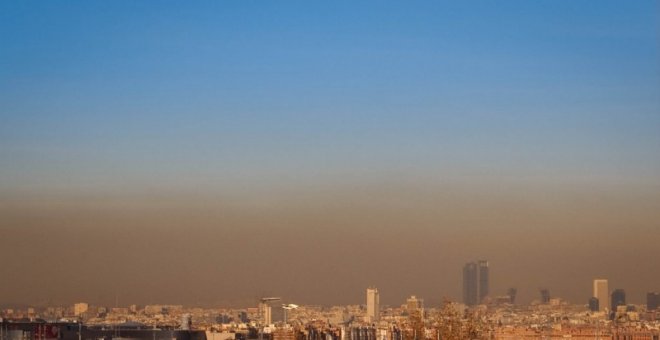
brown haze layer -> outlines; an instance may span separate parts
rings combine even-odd
[[[118,295],[119,304],[171,303],[246,306],[255,305],[259,295],[280,295],[295,303],[318,304],[363,304],[365,287],[378,286],[385,304],[399,305],[411,293],[425,298],[431,306],[445,298],[461,299],[461,266],[468,261],[487,258],[491,264],[491,293],[503,295],[508,287],[517,287],[523,303],[537,298],[539,288],[549,288],[552,294],[576,303],[587,302],[593,278],[609,278],[612,288],[625,288],[632,303],[642,303],[645,292],[660,289],[660,270],[656,259],[660,234],[660,192],[657,185],[644,184],[634,185],[522,185],[503,182],[482,187],[398,184],[350,185],[269,190],[248,195],[188,195],[181,193],[83,195],[5,195],[0,202],[0,257],[4,263],[0,283],[0,303],[66,304],[78,301],[112,305]]]

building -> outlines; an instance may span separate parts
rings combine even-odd
[[[540,290],[541,299],[541,303],[544,304],[549,304],[551,299],[549,290],[544,288]]]
[[[47,322],[43,320],[29,321],[11,321],[0,319],[0,334],[4,339],[25,340],[69,340],[92,339],[121,339],[144,340],[206,340],[205,331],[197,330],[165,329],[150,327],[139,323],[128,325],[125,324],[120,327],[114,327],[117,325],[101,326],[95,326],[85,325],[81,323],[59,322]]]
[[[238,314],[238,319],[239,319],[241,323],[247,323],[249,322],[248,315],[246,311],[240,311]]]
[[[423,313],[423,299],[420,299],[413,295],[414,296],[412,296],[406,300],[406,306],[409,314],[410,314],[415,311],[419,311]]]
[[[366,327],[364,326],[360,326],[358,327],[350,327],[347,329],[345,334],[341,336],[341,339],[360,340],[374,340],[378,339],[378,328],[371,326]]]
[[[591,297],[589,300],[588,304],[589,306],[589,310],[593,312],[597,312],[599,309],[599,302],[597,298],[595,297]]]
[[[269,325],[273,323],[272,314],[272,306],[268,305],[269,304],[264,304],[262,307],[262,309],[263,321],[265,325]]]
[[[507,292],[507,294],[509,297],[509,301],[511,304],[515,304],[515,301],[517,293],[517,289],[515,288],[509,288]]]
[[[478,296],[477,266],[474,262],[466,263],[463,269],[463,302],[469,306],[473,306],[478,304],[477,296]]]
[[[379,300],[379,293],[376,287],[372,287],[367,289],[367,318],[369,322],[375,322],[379,321],[380,317]]]
[[[144,310],[145,314],[150,315],[155,315],[159,314],[166,315],[174,315],[182,313],[183,309],[183,305],[145,305]]]
[[[463,302],[469,306],[473,306],[483,302],[483,301],[489,294],[489,262],[481,259],[480,261],[467,263],[463,268]]]
[[[613,311],[617,311],[617,307],[620,306],[626,306],[625,291],[622,289],[616,289],[612,292],[611,297],[611,310]]]
[[[648,292],[647,295],[647,310],[650,311],[658,309],[660,306],[660,293],[656,292]]]
[[[296,339],[294,329],[292,328],[278,328],[272,332],[272,340],[294,340]]]
[[[488,296],[489,292],[489,262],[481,259],[478,263],[478,267],[479,271],[478,270],[479,280],[479,303],[483,302],[484,298]]]
[[[76,316],[80,316],[88,311],[89,307],[88,303],[75,303],[73,307],[75,317]]]
[[[595,279],[593,283],[593,297],[597,298],[599,303],[599,311],[606,311],[610,305],[609,301],[608,280],[606,279]]]
[[[182,313],[181,320],[180,329],[185,330],[191,330],[192,326],[192,315],[187,313],[183,314]]]

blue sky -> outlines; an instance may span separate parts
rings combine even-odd
[[[107,190],[111,187],[205,187],[212,182],[223,188],[237,181],[338,182],[364,178],[431,175],[436,181],[458,175],[489,176],[493,178],[535,176],[542,180],[571,177],[642,178],[657,184],[660,165],[660,97],[659,9],[657,1],[612,1],[300,2],[201,2],[197,3],[130,1],[94,2],[49,2],[25,1],[0,3],[0,153],[1,157],[0,190]]]

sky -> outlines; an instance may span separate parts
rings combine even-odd
[[[610,278],[610,288],[626,288],[630,302],[643,303],[646,291],[660,290],[660,271],[656,262],[660,227],[660,11],[658,1],[513,1],[315,2],[200,1],[195,3],[134,1],[0,2],[0,257],[3,263],[0,304],[97,303],[165,303],[248,306],[264,295],[280,295],[297,304],[364,304],[366,286],[378,286],[383,304],[398,305],[413,293],[432,303],[461,298],[461,270],[466,261],[490,260],[493,294],[505,294],[508,287],[517,287],[522,301],[537,300],[539,287],[575,303],[587,303],[593,278]]]

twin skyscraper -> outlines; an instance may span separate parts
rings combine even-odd
[[[480,261],[466,263],[463,269],[463,302],[469,306],[474,306],[483,302],[484,298],[488,296],[489,292],[489,263],[485,260],[478,260]],[[367,288],[367,317],[371,322],[380,320],[379,307],[379,295],[378,290],[374,287]],[[515,291],[511,295],[515,295]]]
[[[483,302],[483,300],[489,293],[489,263],[485,260],[480,260],[476,262],[468,262],[463,268],[463,301],[466,305],[471,306],[477,305]]]

